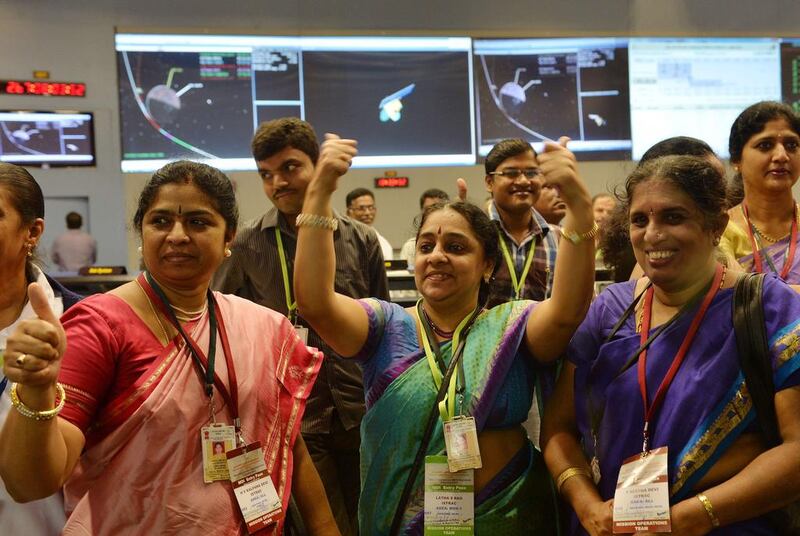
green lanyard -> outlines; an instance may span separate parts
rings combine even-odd
[[[522,293],[527,276],[531,266],[534,255],[535,244],[535,240],[532,242],[526,255],[523,271],[519,279],[517,277],[515,264],[501,232],[498,229],[498,234],[502,252],[509,270],[513,288],[515,293],[515,299],[522,299]]]
[[[282,272],[287,310],[287,315],[291,323],[295,325],[297,318],[297,301],[292,299],[292,292],[288,274],[288,269],[284,247],[282,241],[281,233],[277,225],[275,228],[275,232]]]
[[[425,352],[428,364],[437,390],[442,386],[444,363],[439,351],[439,346],[435,339],[430,340],[428,331],[423,324],[423,315],[421,309],[421,299],[416,303],[418,328]],[[443,422],[453,420],[456,412],[456,392],[460,377],[461,389],[464,389],[464,381],[463,364],[458,362],[459,373],[451,376],[447,392],[444,398],[439,404],[439,411]],[[463,318],[455,330],[451,344],[451,359],[456,359],[455,351],[458,347],[461,333],[475,316],[475,311]]]

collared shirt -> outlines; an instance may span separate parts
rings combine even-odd
[[[71,229],[58,236],[53,242],[51,248],[51,257],[53,262],[57,264],[60,270],[65,271],[76,271],[85,266],[90,266],[96,261],[97,247],[96,240],[89,234],[78,229]]]
[[[280,229],[290,281],[293,275],[297,235],[274,206],[261,217],[241,225],[231,247],[232,255],[222,263],[212,282],[212,287],[225,293],[233,293],[286,315],[288,311],[275,231],[276,226]],[[335,410],[345,429],[351,429],[359,425],[364,412],[364,397],[361,368],[355,361],[341,358],[332,351],[313,330],[309,330],[308,345],[322,350],[326,356],[322,368],[308,400],[302,426],[303,433],[326,433],[330,431],[332,416]],[[335,213],[340,225],[334,235],[334,246],[336,258],[335,291],[354,298],[375,297],[388,300],[388,286],[382,254],[375,231],[366,225]],[[308,327],[300,317],[299,324]]]
[[[551,294],[558,242],[554,232],[541,215],[532,208],[532,218],[529,233],[519,244],[507,230],[493,201],[489,204],[489,216],[496,224],[512,258],[518,275],[523,272],[527,254],[531,247],[534,247],[532,263],[524,284],[521,298],[539,301],[549,298]],[[515,294],[510,273],[505,258],[501,257],[494,271],[489,300],[487,306],[491,307],[515,299]]]

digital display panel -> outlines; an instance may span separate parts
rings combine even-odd
[[[629,117],[627,39],[615,38],[554,39],[478,39],[474,41],[474,56],[478,113],[478,153],[484,157],[494,144],[505,138],[523,138],[535,144],[567,135],[572,139],[568,147],[581,159],[629,159],[631,146]]]
[[[796,39],[784,39],[781,45],[781,67],[782,91],[783,101],[793,107],[796,113],[800,113],[800,38]]]
[[[639,159],[648,148],[658,141],[675,136],[691,136],[705,140],[720,157],[727,158],[730,127],[735,119],[747,106],[762,100],[781,100],[780,59],[780,40],[776,38],[632,38],[629,43],[631,122],[634,159]]]
[[[352,162],[354,167],[397,165],[466,165],[475,163],[470,38],[193,36],[118,34],[116,40],[118,63],[123,160],[121,170],[132,172],[152,171],[172,159],[183,158],[205,161],[226,170],[255,169],[250,153],[250,140],[259,122],[286,116],[297,116],[311,122],[321,140],[326,131],[359,139],[359,156]]]
[[[91,113],[56,112],[0,111],[0,161],[29,166],[91,166],[95,164],[93,132],[93,117]]]

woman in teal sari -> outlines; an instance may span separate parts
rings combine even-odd
[[[362,423],[360,523],[361,534],[387,535],[424,434],[425,422],[434,404],[444,369],[448,367],[463,327],[474,316],[463,350],[463,373],[455,374],[457,396],[448,396],[451,410],[443,412],[449,421],[455,415],[473,418],[483,466],[474,471],[474,532],[480,534],[555,534],[557,515],[551,485],[539,452],[532,447],[521,426],[530,409],[536,364],[553,361],[561,355],[591,300],[593,275],[593,223],[589,193],[578,176],[574,156],[566,148],[566,137],[558,144],[549,144],[532,170],[498,170],[522,195],[538,189],[545,182],[559,187],[569,210],[564,221],[565,236],[559,249],[552,297],[541,303],[514,301],[484,312],[480,302],[498,253],[495,226],[476,206],[461,202],[433,206],[424,213],[417,237],[415,281],[422,298],[416,307],[404,309],[394,304],[371,299],[359,301],[334,293],[334,257],[330,200],[339,177],[346,172],[356,151],[356,142],[328,136],[300,216],[294,282],[299,312],[340,355],[357,357],[363,363],[367,414]],[[400,532],[421,535],[424,526],[425,470],[421,470],[412,481],[410,496],[400,514]],[[441,455],[446,453],[442,419],[438,419],[424,454]]]

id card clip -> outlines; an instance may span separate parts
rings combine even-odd
[[[448,465],[451,472],[455,472],[467,469],[478,469],[482,467],[482,463],[474,417],[459,416],[449,421],[445,422],[443,426]]]

